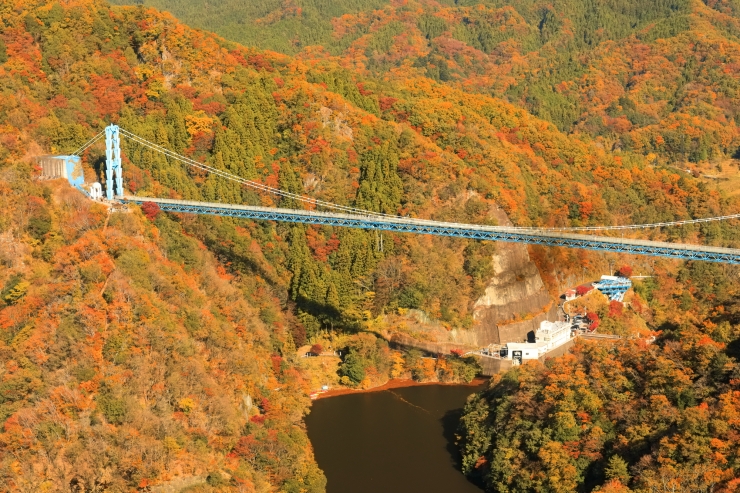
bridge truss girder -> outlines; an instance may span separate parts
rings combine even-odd
[[[642,241],[637,245],[614,238],[579,235],[561,235],[516,231],[491,228],[481,229],[472,225],[448,226],[409,222],[405,222],[400,218],[365,217],[321,212],[295,211],[247,206],[229,206],[225,207],[211,203],[201,203],[195,204],[182,201],[136,197],[119,197],[125,202],[142,204],[149,201],[157,203],[161,210],[168,212],[213,215],[248,219],[346,227],[364,229],[465,238],[482,240],[512,242],[550,246],[663,257],[687,260],[697,260],[723,263],[740,264],[740,250],[709,247],[704,248],[698,245],[678,245],[674,247],[665,243]]]

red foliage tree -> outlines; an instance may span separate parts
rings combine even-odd
[[[621,267],[620,268],[617,274],[617,275],[623,277],[631,277],[633,273],[633,269],[629,266],[625,265]]]
[[[293,338],[296,345],[299,346],[303,345],[306,341],[306,331],[304,326],[297,322],[291,325],[291,334]]]
[[[157,203],[149,202],[144,202],[141,207],[144,214],[150,221],[154,221],[160,212],[160,208]]]
[[[367,96],[373,94],[372,91],[366,90],[364,87],[364,83],[361,82],[356,84],[356,86],[359,92],[362,96]]]
[[[623,312],[623,305],[620,301],[612,300],[609,305],[609,317],[613,317],[612,318],[621,316]]]
[[[462,349],[453,349],[449,351],[453,355],[460,358],[462,357],[464,353]]]
[[[275,70],[270,61],[262,54],[256,54],[248,56],[247,60],[248,64],[252,66],[258,70],[265,70],[268,72],[274,72]]]
[[[612,317],[618,317],[622,315],[622,311],[623,307],[622,303],[616,300],[613,300],[609,302],[609,316]]]
[[[238,441],[235,445],[232,450],[228,455],[231,457],[239,457],[250,458],[254,456],[255,454],[254,448],[258,445],[258,442],[252,434],[240,437]]]
[[[588,312],[586,316],[590,323],[588,327],[589,331],[593,331],[597,329],[600,324],[600,319],[598,315],[594,312]]]
[[[271,360],[273,368],[273,370],[276,375],[280,374],[282,366],[283,358],[278,355],[273,355],[272,357],[271,355]]]
[[[319,344],[313,344],[310,349],[310,353],[316,355],[316,356],[320,355],[323,351],[323,347]]]
[[[96,109],[101,117],[106,117],[119,114],[124,101],[124,96],[120,81],[116,80],[112,75],[107,74],[103,76],[95,75],[91,77],[91,82],[93,86],[92,93],[96,100]]]
[[[268,398],[264,397],[260,400],[260,402],[259,406],[263,413],[265,414],[269,413],[272,409],[272,407],[271,403]]]
[[[589,285],[580,285],[576,287],[576,293],[579,297],[584,295],[593,289],[593,287]]]
[[[380,97],[379,99],[379,103],[380,109],[384,111],[392,108],[394,104],[398,101],[396,98],[388,97]]]

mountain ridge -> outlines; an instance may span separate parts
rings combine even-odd
[[[739,199],[635,152],[564,132],[503,99],[464,90],[412,71],[375,75],[343,66],[341,57],[287,55],[245,47],[184,25],[168,14],[144,7],[111,7],[99,0],[0,2],[0,186],[2,246],[0,348],[7,364],[0,375],[0,473],[3,484],[32,491],[58,483],[126,489],[147,488],[171,480],[167,468],[206,478],[208,489],[228,489],[239,483],[248,491],[322,491],[326,482],[314,461],[300,420],[308,405],[309,377],[295,360],[295,347],[341,333],[348,355],[338,369],[347,386],[362,387],[398,370],[388,347],[371,332],[402,332],[407,310],[421,310],[448,332],[473,327],[473,305],[489,282],[495,245],[456,239],[387,234],[382,252],[372,232],[131,211],[106,212],[63,184],[40,182],[32,157],[75,150],[111,121],[151,141],[215,167],[295,193],[387,213],[482,224],[495,222],[491,210],[499,205],[517,225],[580,225],[671,220],[737,212]],[[722,346],[737,339],[733,301],[732,275],[715,266],[644,261],[660,279],[640,286],[632,309],[598,305],[604,329],[627,334],[642,316],[666,336],[656,346],[662,359],[679,339],[696,372],[687,394],[670,394],[671,405],[692,409],[734,391],[734,365]],[[124,139],[124,182],[133,194],[291,207],[297,204],[189,170]],[[592,273],[606,270],[609,259],[583,252],[536,248],[530,251],[551,294],[583,275],[581,264]],[[712,224],[651,233],[656,238],[733,246],[738,238],[734,224]],[[432,367],[410,352],[401,371],[443,379],[464,378],[472,369],[462,359],[442,358]],[[100,179],[105,153],[96,146],[82,154],[87,176]],[[490,450],[471,446],[466,460],[473,463]],[[544,370],[520,373],[535,380],[550,378]],[[83,472],[74,471],[72,458],[86,465]],[[135,435],[141,448],[125,449]]]
[[[331,55],[353,70],[383,77],[399,69],[401,79],[414,72],[466,90],[502,97],[557,125],[561,130],[588,135],[610,147],[633,150],[662,163],[685,160],[699,162],[734,154],[739,144],[737,125],[737,77],[721,68],[733,64],[740,30],[737,7],[731,1],[703,2],[696,0],[657,0],[648,5],[643,2],[594,3],[491,0],[462,2],[388,2],[380,6],[370,5],[355,14],[356,6],[342,10],[346,3],[306,1],[273,3],[271,12],[290,12],[288,18],[269,14],[270,23],[234,7],[228,20],[215,16],[208,21],[211,28],[232,39],[308,58]],[[198,23],[194,4],[183,2],[169,7],[186,21]],[[289,31],[308,38],[289,47],[279,43]],[[231,29],[228,24],[234,18],[254,30]],[[166,2],[149,1],[163,8]],[[322,27],[308,19],[321,19]],[[316,44],[328,54],[315,50]]]

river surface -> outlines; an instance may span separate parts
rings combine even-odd
[[[324,471],[328,480],[327,493],[480,493],[482,489],[470,482],[460,471],[460,456],[454,442],[454,435],[461,412],[468,395],[481,390],[482,386],[460,386],[430,385],[392,389],[375,392],[344,395],[316,400],[306,420],[308,434],[313,446],[318,464]]]

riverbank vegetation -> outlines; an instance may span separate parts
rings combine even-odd
[[[299,366],[306,369],[315,391],[325,385],[335,388],[342,387],[360,389],[368,389],[381,386],[393,379],[411,380],[415,382],[470,383],[480,371],[480,367],[473,356],[464,356],[462,351],[456,350],[448,354],[428,354],[413,348],[392,349],[387,341],[372,333],[362,333],[354,335],[336,335],[320,345],[331,349],[318,357],[302,355]]]
[[[461,382],[468,383],[473,380],[481,369],[473,356],[464,357],[461,351],[454,351],[447,355],[442,354],[426,355],[419,349],[391,350],[385,341],[369,334],[363,334],[350,339],[344,352],[345,356],[339,370],[341,384],[363,388],[381,385],[390,379],[412,379],[418,382]]]
[[[363,334],[386,315],[413,314],[446,332],[474,327],[473,306],[490,281],[494,245],[456,239],[161,213],[154,208],[114,210],[89,202],[65,184],[39,182],[38,155],[72,153],[111,122],[186,157],[263,184],[332,202],[390,214],[487,225],[500,209],[519,226],[557,226],[655,222],[738,213],[740,202],[678,168],[661,166],[673,159],[703,160],[732,155],[736,146],[735,81],[729,67],[734,65],[734,7],[726,2],[654,2],[648,15],[634,3],[621,14],[609,6],[592,14],[610,24],[591,29],[569,2],[563,12],[525,1],[518,10],[503,2],[479,6],[405,2],[389,5],[350,2],[335,12],[331,38],[347,44],[336,58],[315,47],[296,57],[244,46],[183,25],[171,16],[147,7],[111,7],[101,0],[47,1],[0,1],[0,353],[0,488],[31,491],[59,488],[134,490],[186,481],[201,488],[253,491],[322,491],[325,480],[314,462],[302,424],[311,384],[295,358],[296,347],[318,343],[324,332],[349,336],[338,374],[356,388],[399,373],[420,380],[468,380],[474,367],[454,354],[432,360],[417,352],[393,352],[380,338]],[[672,344],[687,344],[691,380],[714,390],[680,398],[685,410],[706,404],[712,413],[733,384],[714,355],[734,341],[734,283],[705,265],[691,264],[637,289],[648,308],[642,315],[651,329],[663,331],[664,339],[646,351],[674,351]],[[212,175],[205,175],[124,139],[124,184],[131,194],[269,206],[312,207],[289,198],[269,196]],[[724,222],[649,233],[651,238],[737,246],[737,227]],[[548,286],[557,286],[558,274],[598,257],[579,251],[531,249]],[[105,150],[94,145],[81,155],[88,181],[101,181]],[[264,25],[278,25],[277,6],[301,19],[302,6],[258,1]],[[680,42],[660,41],[672,12],[697,29],[676,34]],[[623,44],[567,43],[576,32]],[[640,408],[638,386],[618,396]],[[513,77],[503,86],[494,82],[494,65]],[[731,469],[732,455],[714,442],[710,451],[724,455]],[[532,379],[545,379],[549,370],[531,369]],[[440,52],[411,50],[417,41]],[[588,73],[565,70],[582,62]],[[602,80],[620,81],[621,86],[601,87]],[[577,368],[579,355],[562,363]],[[362,8],[379,6],[370,17]]]
[[[527,363],[493,379],[488,389],[468,400],[459,432],[465,473],[480,477],[490,491],[540,491],[563,492],[581,491],[640,492],[665,491],[729,492],[737,489],[740,472],[740,368],[738,364],[740,332],[740,312],[735,301],[737,268],[697,262],[663,272],[636,285],[637,295],[645,301],[640,313],[659,337],[652,345],[643,339],[623,341],[607,345],[579,342],[569,355],[539,363]]]

